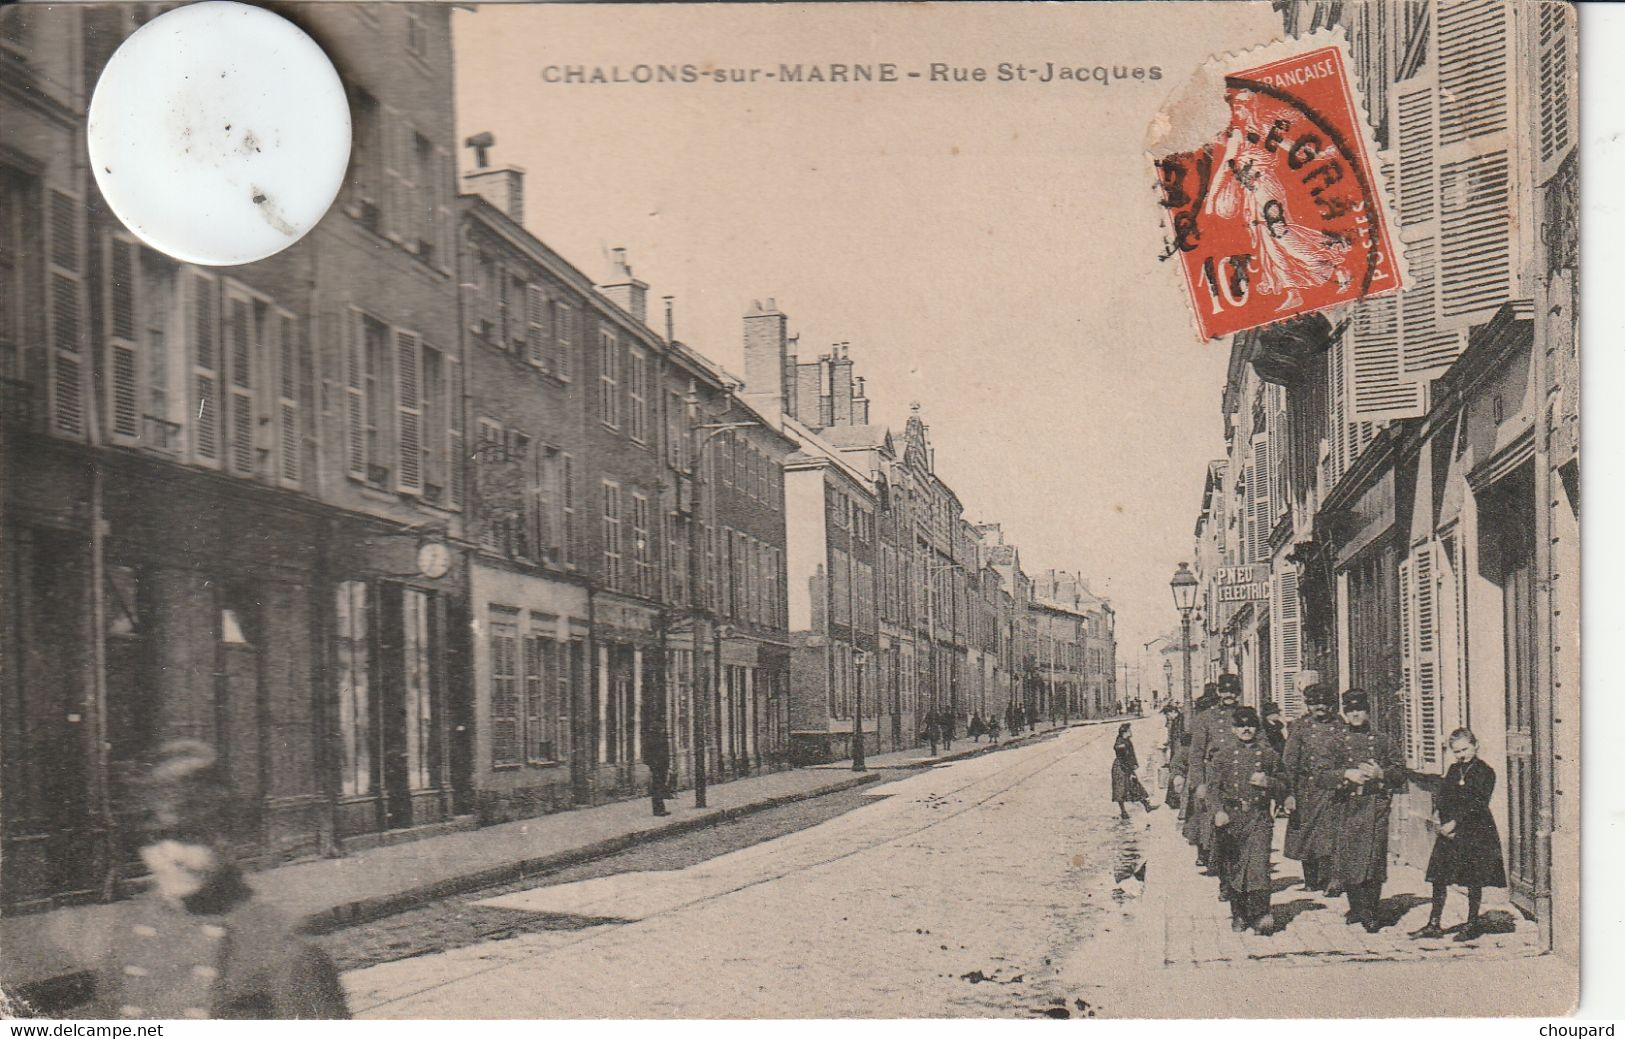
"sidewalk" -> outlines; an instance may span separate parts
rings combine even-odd
[[[1164,809],[1145,820],[1146,885],[1133,922],[1122,939],[1120,969],[1099,998],[1109,1002],[1113,1017],[1364,1017],[1465,1015],[1469,1016],[1565,1014],[1578,994],[1578,967],[1540,949],[1537,927],[1509,904],[1504,889],[1487,889],[1482,910],[1496,932],[1467,943],[1413,939],[1407,934],[1427,921],[1431,890],[1420,867],[1390,863],[1382,905],[1384,928],[1374,935],[1344,922],[1346,900],[1304,890],[1299,864],[1279,855],[1285,820],[1277,821],[1272,908],[1278,932],[1268,937],[1231,931],[1228,905],[1217,898],[1218,878],[1204,876],[1195,864],[1195,851],[1180,834],[1177,812]],[[1465,895],[1453,889],[1444,920],[1447,933],[1465,919]],[[1075,976],[1100,978],[1097,962],[1076,964]]]
[[[249,874],[250,885],[265,899],[309,931],[320,932],[358,924],[431,900],[604,856],[644,842],[709,826],[751,813],[880,780],[885,770],[927,767],[988,752],[991,745],[967,743],[933,757],[922,747],[869,757],[868,772],[852,773],[849,761],[747,777],[709,785],[706,809],[694,809],[692,789],[667,802],[672,814],[664,819],[653,817],[645,797],[358,851],[345,857],[289,864]],[[73,907],[0,919],[0,992],[16,993],[20,988],[60,979],[95,965],[113,907],[105,904]],[[1011,747],[1044,738],[1054,730],[1041,731],[999,744]]]

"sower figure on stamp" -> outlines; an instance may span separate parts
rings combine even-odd
[[[211,1019],[336,1019],[350,1016],[338,974],[325,954],[295,933],[292,923],[253,894],[231,857],[231,781],[218,764],[214,748],[195,740],[176,740],[161,746],[141,788],[143,819],[140,856],[153,878],[149,891],[110,910],[107,946],[96,979],[91,1015],[104,1018]]]
[[[1342,884],[1350,904],[1344,920],[1374,933],[1382,928],[1378,915],[1382,884],[1386,875],[1391,795],[1405,788],[1407,773],[1395,741],[1371,728],[1368,695],[1361,689],[1351,689],[1343,695],[1343,712],[1347,727],[1342,731],[1336,764],[1321,773],[1320,784],[1333,790],[1341,822],[1333,862],[1333,878]]]
[[[1302,862],[1305,890],[1325,889],[1330,880],[1329,864],[1337,842],[1339,806],[1332,790],[1318,784],[1317,776],[1340,763],[1342,750],[1341,733],[1345,726],[1336,713],[1336,692],[1329,684],[1320,683],[1315,672],[1299,672],[1311,676],[1303,691],[1308,713],[1292,722],[1282,761],[1290,787],[1285,803],[1288,819],[1282,855]]]
[[[1230,901],[1233,931],[1251,930],[1265,936],[1274,930],[1270,914],[1271,885],[1270,854],[1274,825],[1270,805],[1272,798],[1284,796],[1286,785],[1278,755],[1259,734],[1259,717],[1251,707],[1238,707],[1229,712],[1232,722],[1232,738],[1221,746],[1210,762],[1207,773],[1207,797],[1214,808],[1215,852],[1222,885]]]

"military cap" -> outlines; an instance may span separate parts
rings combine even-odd
[[[1360,689],[1350,689],[1343,694],[1342,701],[1342,708],[1344,712],[1357,711],[1369,711],[1369,698],[1366,692]]]
[[[224,837],[229,826],[231,803],[231,783],[221,768],[215,748],[204,742],[189,739],[170,740],[158,748],[147,771],[138,784],[137,793],[142,810],[142,827],[150,837],[173,837],[205,843]]]
[[[1337,698],[1334,688],[1328,684],[1317,682],[1306,687],[1303,695],[1306,703],[1312,705],[1321,705],[1336,706]]]
[[[1231,713],[1232,727],[1238,727],[1247,726],[1255,728],[1259,728],[1259,714],[1253,707],[1235,707]]]
[[[1219,677],[1217,685],[1221,695],[1227,692],[1239,695],[1242,689],[1242,685],[1239,676],[1232,674],[1226,674]]]

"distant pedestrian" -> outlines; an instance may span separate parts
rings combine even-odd
[[[1290,787],[1283,806],[1289,816],[1283,846],[1283,857],[1301,861],[1305,890],[1325,889],[1332,882],[1331,863],[1340,829],[1341,806],[1334,796],[1334,790],[1320,783],[1320,776],[1340,761],[1343,724],[1336,711],[1336,693],[1331,685],[1319,682],[1317,673],[1301,672],[1313,678],[1302,688],[1308,714],[1292,721],[1282,760]]]
[[[96,976],[91,1015],[104,1018],[213,1019],[341,1019],[350,1016],[338,974],[328,956],[298,935],[291,922],[255,896],[231,857],[232,778],[219,766],[214,748],[196,740],[178,740],[162,745],[140,788],[143,832],[139,856],[153,879],[149,889],[136,898],[111,908],[108,948]]]
[[[1019,728],[1019,724],[1017,720],[1017,706],[1013,700],[1007,704],[1004,714],[1005,729],[1009,732],[1012,737],[1016,735]]]
[[[1388,833],[1392,793],[1405,789],[1407,772],[1394,740],[1370,727],[1369,699],[1364,690],[1350,689],[1343,695],[1343,712],[1346,725],[1340,743],[1341,750],[1336,765],[1322,773],[1321,782],[1334,788],[1341,811],[1333,869],[1333,878],[1341,883],[1350,903],[1345,922],[1362,925],[1369,932],[1376,933],[1382,926],[1379,914],[1381,888],[1387,873]]]
[[[1124,723],[1120,726],[1114,745],[1114,759],[1111,769],[1111,798],[1118,806],[1121,819],[1129,818],[1125,803],[1139,802],[1148,813],[1155,808],[1150,804],[1147,792],[1137,776],[1138,762],[1131,734],[1131,724]]]
[[[1271,797],[1284,796],[1285,784],[1279,758],[1265,740],[1258,738],[1259,720],[1257,712],[1248,706],[1225,709],[1231,720],[1233,738],[1221,746],[1210,762],[1206,777],[1207,797],[1214,810],[1215,851],[1221,887],[1230,904],[1233,930],[1268,935],[1274,930],[1270,914],[1271,883],[1270,854],[1274,823],[1269,808]]]
[[[950,709],[942,712],[941,719],[942,736],[945,750],[951,751],[956,728],[956,718],[954,710]]]
[[[929,744],[931,757],[936,757],[939,752],[940,728],[940,717],[935,709],[927,710],[924,721],[925,737]]]
[[[973,742],[979,743],[981,737],[986,734],[986,727],[979,713],[973,714],[969,723],[967,731],[973,740]]]
[[[1419,938],[1442,938],[1442,914],[1451,884],[1467,888],[1468,918],[1454,936],[1455,942],[1469,942],[1485,933],[1479,914],[1483,888],[1507,886],[1499,833],[1489,806],[1497,782],[1494,769],[1478,757],[1478,739],[1469,729],[1459,728],[1450,735],[1449,748],[1455,759],[1446,774],[1434,802],[1438,822],[1435,843],[1425,877],[1432,886],[1432,906],[1427,925],[1411,934]]]
[[[1000,722],[997,713],[992,713],[989,717],[987,725],[990,742],[997,745],[1000,735]]]
[[[662,726],[651,726],[644,740],[644,761],[649,771],[649,790],[653,817],[663,817],[671,815],[664,804],[670,787],[671,758],[669,745]]]

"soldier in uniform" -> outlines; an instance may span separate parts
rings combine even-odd
[[[1318,776],[1340,761],[1342,722],[1336,715],[1336,692],[1330,685],[1314,681],[1303,691],[1309,713],[1292,722],[1282,761],[1290,787],[1284,806],[1289,816],[1282,854],[1302,863],[1305,890],[1324,889],[1329,881],[1329,865],[1339,830],[1336,804],[1331,790],[1318,785]]]
[[[1382,928],[1378,913],[1382,884],[1386,877],[1388,830],[1392,793],[1403,790],[1408,779],[1403,759],[1394,741],[1370,727],[1369,698],[1363,690],[1353,688],[1343,695],[1344,730],[1340,734],[1339,751],[1333,764],[1320,773],[1319,786],[1332,790],[1340,822],[1331,875],[1342,884],[1350,904],[1344,920],[1374,933]]]
[[[163,745],[143,787],[145,824],[140,857],[153,876],[150,890],[117,908],[96,983],[91,1013],[104,1018],[208,1019],[328,1019],[349,1017],[345,996],[331,961],[319,950],[296,935],[290,922],[256,897],[229,856],[230,780],[218,766],[214,749],[196,740],[182,740]]]
[[[1196,802],[1194,785],[1191,780],[1190,751],[1196,730],[1206,723],[1201,719],[1218,704],[1217,683],[1205,683],[1202,695],[1195,701],[1189,726],[1182,725],[1181,745],[1184,749],[1181,773],[1183,780],[1181,818],[1183,834],[1191,844],[1199,847],[1200,815]],[[1206,863],[1199,851],[1198,866]]]
[[[1226,674],[1221,676],[1217,684],[1218,705],[1199,717],[1193,725],[1193,735],[1187,775],[1187,783],[1200,810],[1193,812],[1197,819],[1195,839],[1199,850],[1199,863],[1209,866],[1213,872],[1217,872],[1213,851],[1213,807],[1205,802],[1207,765],[1233,738],[1231,714],[1241,696],[1241,685],[1238,675]],[[1227,889],[1221,884],[1221,898],[1227,897]]]
[[[1220,745],[1209,761],[1206,777],[1207,797],[1214,810],[1215,852],[1222,883],[1229,896],[1233,931],[1251,930],[1260,935],[1272,934],[1270,856],[1274,825],[1270,808],[1271,798],[1285,795],[1286,784],[1278,755],[1259,734],[1259,717],[1252,707],[1238,707],[1228,711],[1232,724],[1232,738]]]

